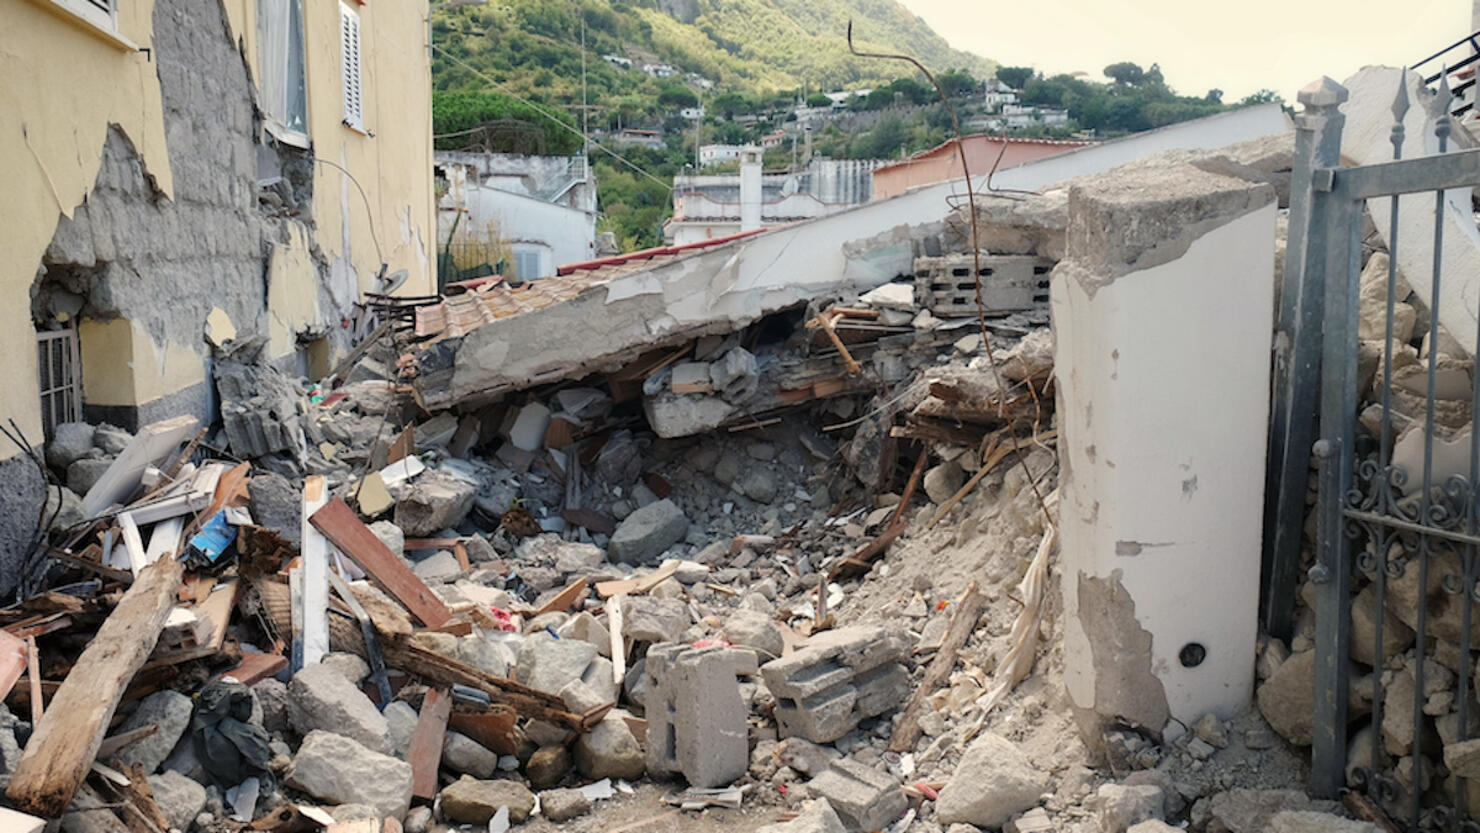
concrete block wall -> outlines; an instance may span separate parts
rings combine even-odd
[[[1272,187],[1204,172],[1187,164],[1116,170],[1070,191],[1066,253],[1051,282],[1062,475],[1061,529],[1067,690],[1088,743],[1097,748],[1107,727],[1129,726],[1158,737],[1170,718],[1189,725],[1210,711],[1224,719],[1247,707],[1253,688],[1263,486],[1272,334],[1275,197]]]

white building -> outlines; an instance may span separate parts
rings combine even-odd
[[[739,148],[740,173],[679,176],[674,181],[674,216],[664,223],[665,239],[675,246],[729,235],[758,228],[826,216],[871,201],[873,168],[883,163],[877,160],[813,160],[805,170],[794,173],[762,173],[761,148],[753,145]]]
[[[506,261],[504,274],[529,279],[552,276],[560,265],[592,258],[596,253],[597,190],[594,174],[584,156],[543,156],[436,151],[433,161],[447,188],[439,201],[439,231],[435,249],[441,254],[451,239],[453,251],[474,249],[500,255]]]
[[[1017,104],[1019,91],[1015,90],[1000,80],[993,79],[986,82],[984,102],[989,109],[996,110],[1006,105]]]
[[[705,109],[701,106],[697,107],[685,107],[680,110],[680,116],[687,120],[694,121],[698,121],[703,119],[705,115]]]
[[[617,66],[624,68],[631,68],[633,63],[630,59],[623,56],[612,54],[607,54],[602,56],[604,60]]]
[[[645,64],[642,68],[644,72],[654,77],[663,78],[671,77],[677,72],[673,66],[665,64]]]
[[[700,145],[699,154],[699,163],[701,167],[705,167],[739,160],[744,147],[740,145],[720,144]]]

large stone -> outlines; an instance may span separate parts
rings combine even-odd
[[[1135,785],[1105,784],[1100,787],[1095,796],[1095,803],[1098,807],[1097,816],[1102,833],[1125,833],[1131,826],[1147,820],[1162,820],[1164,809],[1164,793],[1159,787],[1151,785]]]
[[[1353,598],[1351,606],[1351,630],[1349,640],[1351,658],[1368,666],[1376,666],[1376,628],[1379,617],[1379,611],[1374,586],[1368,585]],[[1382,618],[1382,656],[1384,661],[1404,652],[1414,643],[1415,632],[1398,618],[1390,615]]]
[[[498,755],[470,738],[457,732],[449,731],[445,734],[441,759],[442,765],[450,770],[482,779],[490,778],[498,767]]]
[[[45,456],[47,464],[59,471],[66,471],[71,464],[91,452],[94,444],[95,430],[91,424],[78,422],[60,423],[55,427],[53,439],[46,445]]]
[[[142,763],[146,773],[154,773],[166,759],[189,727],[194,707],[192,698],[174,691],[164,690],[150,695],[143,700],[137,710],[127,718],[119,729],[121,733],[157,723],[159,729],[156,733],[126,746],[117,753],[118,760],[127,767]]]
[[[1454,776],[1470,779],[1480,779],[1480,739],[1471,739],[1448,744],[1444,747],[1443,754],[1444,762]]]
[[[1304,746],[1311,744],[1314,718],[1314,681],[1315,651],[1306,651],[1293,655],[1278,667],[1270,678],[1258,690],[1256,699],[1260,712],[1273,729],[1293,744]]]
[[[383,713],[386,720],[391,738],[393,755],[404,759],[419,720],[418,711],[405,701],[396,700],[387,705]]]
[[[931,468],[924,474],[923,485],[927,495],[934,504],[941,505],[947,502],[962,486],[964,482],[964,475],[960,466],[954,460]]]
[[[724,636],[732,645],[754,649],[760,653],[764,661],[779,658],[782,654],[784,645],[780,631],[770,617],[760,612],[746,609],[739,609],[724,622]]]
[[[347,652],[331,652],[321,658],[320,663],[335,670],[352,683],[358,685],[370,674],[370,668],[364,659],[355,654]]]
[[[645,770],[645,754],[618,711],[613,710],[590,730],[579,737],[574,746],[575,765],[586,779],[598,780],[607,777],[634,780],[642,776]]]
[[[556,638],[546,633],[534,633],[525,638],[519,648],[515,674],[520,683],[555,695],[572,681],[580,680],[598,652],[595,646],[583,641]]]
[[[589,643],[596,646],[598,653],[605,658],[611,655],[611,642],[608,630],[595,616],[588,612],[582,611],[571,617],[557,629],[557,634],[563,639],[572,639]]]
[[[370,531],[396,556],[401,558],[404,554],[405,533],[395,523],[381,520],[369,524]]]
[[[759,503],[768,504],[772,503],[778,493],[778,486],[775,474],[766,468],[758,467],[752,467],[743,474],[734,484],[734,488],[749,498]]]
[[[1328,813],[1305,811],[1282,811],[1271,818],[1267,833],[1380,833],[1380,827],[1370,822],[1354,820]]]
[[[941,824],[966,823],[982,828],[998,828],[1013,815],[1035,806],[1049,786],[1046,775],[1038,770],[1014,744],[995,734],[988,733],[981,736],[967,748],[945,788],[941,790],[936,805],[937,818]]]
[[[848,758],[838,760],[808,783],[811,793],[825,799],[845,825],[852,829],[871,831],[887,828],[908,808],[908,800],[896,778]]]
[[[44,516],[49,522],[48,532],[62,532],[78,525],[86,519],[81,497],[69,488],[62,486],[54,488],[48,488]]]
[[[843,823],[826,798],[817,798],[808,803],[797,817],[789,821],[767,825],[757,829],[755,833],[847,833]]]
[[[559,783],[571,769],[572,763],[570,753],[564,745],[553,744],[541,747],[533,753],[525,766],[525,774],[534,789],[547,789]]]
[[[182,831],[189,830],[194,820],[205,805],[207,798],[206,787],[175,771],[166,771],[160,774],[148,776],[148,782],[157,804],[172,828]]]
[[[370,749],[347,737],[315,729],[306,736],[284,777],[285,783],[322,801],[334,804],[357,803],[373,806],[383,816],[404,817],[410,802],[412,786],[412,770],[409,764]]]
[[[554,567],[559,571],[566,574],[577,573],[585,573],[600,567],[605,562],[605,554],[602,549],[591,544],[576,542],[572,542],[562,545],[555,558]]]
[[[592,807],[590,799],[579,789],[557,789],[540,793],[541,814],[551,822],[559,823],[570,820],[589,813]]]
[[[113,461],[107,458],[81,458],[71,463],[66,470],[66,485],[77,494],[84,495],[92,488],[108,469]]]
[[[94,445],[107,455],[114,456],[121,454],[131,440],[133,435],[124,429],[105,423],[96,426],[93,438]]]
[[[743,348],[737,346],[732,348],[719,360],[711,363],[708,370],[709,380],[715,393],[727,401],[733,403],[741,403],[756,392],[759,382],[759,372],[756,356]]]
[[[509,807],[509,821],[514,824],[523,823],[534,809],[535,795],[521,784],[510,780],[479,780],[465,775],[457,781],[443,789],[440,794],[441,813],[450,821],[463,824],[487,825],[490,818],[502,807]]]
[[[249,507],[253,520],[259,525],[272,530],[295,547],[300,545],[302,522],[302,496],[300,490],[283,475],[273,472],[253,473],[248,483]]]
[[[677,642],[690,624],[687,606],[682,602],[674,599],[657,599],[646,597],[628,597],[623,607],[623,635],[632,641],[652,643]]]
[[[1194,829],[1204,828],[1213,833],[1268,833],[1273,818],[1285,811],[1310,811],[1328,813],[1335,811],[1339,806],[1336,802],[1311,799],[1302,791],[1290,789],[1278,790],[1244,789],[1240,788],[1219,793],[1194,805],[1192,819]]]
[[[286,685],[275,678],[269,677],[255,684],[251,688],[257,702],[262,710],[262,726],[271,733],[281,733],[291,728],[289,699]]]
[[[393,750],[389,726],[386,719],[367,696],[333,667],[313,664],[301,670],[288,686],[290,719],[296,729],[303,734],[321,730],[346,736],[377,753],[390,754]]]
[[[412,565],[412,571],[424,582],[430,585],[449,583],[461,578],[463,574],[461,567],[454,554],[443,549],[417,562]]]
[[[652,562],[665,551],[684,537],[688,530],[688,520],[679,507],[670,500],[665,499],[636,510],[617,527],[608,544],[608,556],[616,562],[640,564]]]
[[[439,471],[427,471],[406,489],[397,502],[394,518],[396,524],[409,537],[427,537],[435,535],[445,528],[454,527],[464,519],[471,508],[477,491],[475,486],[461,479]]]

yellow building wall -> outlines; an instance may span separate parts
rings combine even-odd
[[[200,356],[185,346],[174,344],[158,345],[144,327],[137,322],[121,318],[105,321],[85,319],[79,323],[80,351],[89,358],[83,363],[83,397],[90,405],[125,406],[146,403],[205,381],[204,371]]]
[[[173,197],[157,70],[146,54],[128,46],[150,47],[154,0],[120,2],[117,38],[107,37],[44,0],[0,0],[0,173],[8,211],[0,229],[0,337],[0,418],[13,418],[33,443],[42,441],[34,327],[30,319],[29,292],[60,214],[70,215],[95,182],[109,124],[117,124],[131,140],[161,191]],[[315,164],[313,202],[318,244],[329,261],[350,267],[359,292],[371,291],[383,260],[391,273],[404,268],[411,276],[397,294],[417,295],[435,292],[435,230],[430,111],[430,66],[425,45],[425,5],[380,1],[356,7],[361,19],[363,97],[367,134],[343,126],[338,4],[327,0],[305,0],[305,19],[309,133],[315,156],[348,169],[360,187],[335,166]],[[95,359],[87,343],[128,345],[127,365],[141,378],[104,382],[98,373],[84,374],[84,399],[97,404],[142,404],[202,381],[198,356],[192,372],[185,372],[179,346],[157,346],[131,323],[91,324],[84,334],[84,366]],[[259,79],[255,0],[222,0],[254,77]],[[273,322],[302,322],[306,300],[297,292],[279,292],[268,305]],[[276,334],[274,352],[294,341]],[[0,461],[18,452],[0,444]],[[289,246],[306,246],[308,241],[296,236]]]
[[[430,63],[426,45],[426,6],[414,3],[349,1],[361,22],[362,96],[366,133],[344,126],[338,2],[334,0],[304,0],[308,132],[315,158],[332,163],[314,165],[313,211],[319,247],[334,267],[336,260],[352,269],[359,292],[375,291],[375,279],[383,261],[389,274],[405,268],[410,277],[395,295],[425,295],[435,293],[435,203],[432,166]],[[224,0],[234,32],[240,38],[254,78],[261,78],[256,0]],[[297,320],[304,310],[275,308],[270,298],[269,312],[275,320]]]
[[[84,22],[71,18],[44,0],[0,0],[0,147],[0,189],[5,195],[4,221],[0,223],[0,336],[0,418],[14,418],[31,442],[42,442],[34,325],[30,316],[29,291],[60,214],[70,215],[94,183],[101,161],[108,124],[117,124],[129,136],[161,190],[173,194],[171,171],[167,160],[160,89],[155,67],[146,55],[103,36]],[[140,47],[151,46],[153,0],[132,0],[119,4],[118,35]],[[0,444],[0,461],[13,456],[18,450],[8,443]]]

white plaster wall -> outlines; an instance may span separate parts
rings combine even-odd
[[[465,203],[468,213],[461,224],[466,228],[482,230],[492,221],[500,238],[510,244],[535,243],[548,247],[553,257],[547,274],[552,274],[555,266],[587,260],[595,256],[596,219],[594,214],[503,191],[468,183],[465,187]],[[439,235],[445,241],[446,229]]]
[[[1431,308],[1437,308],[1440,322],[1472,356],[1476,348],[1477,311],[1480,307],[1480,238],[1471,207],[1471,187],[1446,190],[1442,215],[1444,227],[1441,292],[1438,306],[1431,303],[1435,198],[1432,192],[1406,195],[1400,198],[1398,239],[1395,251],[1399,269],[1420,299]],[[1341,149],[1343,161],[1360,165],[1376,164],[1392,160],[1391,129],[1394,122],[1391,108],[1403,69],[1368,66],[1346,81],[1350,99],[1342,108],[1346,116]],[[1417,72],[1405,73],[1410,107],[1405,117],[1404,158],[1415,158],[1438,153],[1438,142],[1434,132],[1435,120],[1427,107],[1433,96],[1423,89]],[[1390,243],[1391,199],[1385,197],[1368,201],[1368,208],[1381,238]],[[1473,144],[1457,123],[1448,147],[1451,152]]]
[[[1060,518],[1066,613],[1066,685],[1076,706],[1093,708],[1094,681],[1088,641],[1076,618],[1078,576],[1121,577],[1142,627],[1152,635],[1152,671],[1164,683],[1172,716],[1189,724],[1209,711],[1228,718],[1248,705],[1253,685],[1271,336],[1275,207],[1272,203],[1205,234],[1178,260],[1118,278],[1092,293],[1058,269],[1050,284],[1064,479]],[[1191,670],[1180,665],[1177,652],[1190,641],[1207,646],[1207,660]]]

